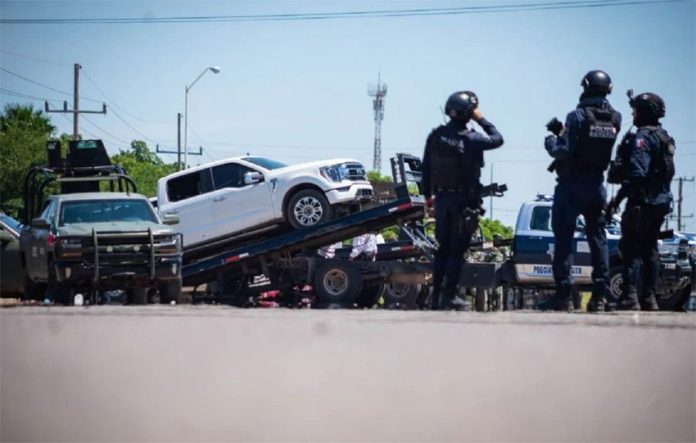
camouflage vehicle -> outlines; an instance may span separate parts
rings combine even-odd
[[[60,142],[52,141],[47,144],[48,164],[30,169],[25,178],[23,194],[22,229],[19,237],[22,262],[25,269],[24,289],[26,298],[51,298],[58,303],[71,304],[75,294],[82,293],[90,303],[99,303],[104,293],[111,290],[127,290],[127,302],[137,304],[145,303],[159,296],[161,302],[179,302],[181,292],[182,236],[169,225],[178,223],[178,216],[170,215],[161,220],[146,197],[137,193],[137,186],[120,166],[112,164],[101,140],[76,140],[69,143],[67,156],[63,157]]]
[[[179,302],[181,291],[181,236],[168,225],[178,221],[173,217],[161,221],[146,198],[140,194],[126,193],[92,192],[49,196],[43,210],[20,235],[20,245],[26,269],[25,292],[30,299],[40,296],[45,286],[48,296],[58,303],[70,304],[75,293],[91,294],[94,300],[101,289],[127,289],[128,303],[143,304],[157,291],[162,302]]]

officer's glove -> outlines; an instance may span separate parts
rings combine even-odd
[[[556,136],[559,136],[562,132],[564,128],[564,124],[555,117],[549,121],[546,125],[547,130],[549,131]]]

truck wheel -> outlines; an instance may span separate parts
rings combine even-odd
[[[66,306],[72,305],[73,300],[72,300],[70,288],[64,283],[58,281],[56,275],[54,262],[50,261],[48,264],[48,272],[47,293],[54,302]]]
[[[383,294],[384,306],[389,309],[400,309],[409,310],[418,308],[418,300],[421,293],[421,284],[390,283],[385,283]]]
[[[316,292],[318,308],[326,308],[339,306],[344,308],[351,307],[357,302],[357,299],[362,289],[362,277],[358,269],[352,264],[348,262],[336,261],[330,261],[319,266],[314,277],[314,287]]]
[[[23,300],[35,300],[42,301],[44,297],[46,290],[46,285],[43,283],[39,283],[35,282],[25,273],[23,284],[24,291],[23,292]]]
[[[179,304],[181,300],[182,284],[181,278],[175,280],[167,281],[167,282],[159,286],[160,298],[160,303],[167,304],[174,302],[175,304]]]
[[[326,197],[322,192],[312,189],[304,189],[294,194],[289,200],[286,210],[286,215],[290,224],[293,228],[298,229],[317,225],[326,222],[332,218],[332,209]]]
[[[371,308],[377,304],[380,297],[383,291],[383,285],[377,284],[371,284],[363,287],[363,289],[359,295],[357,301],[357,306],[360,308]]]
[[[147,304],[147,288],[141,287],[132,287],[127,292],[127,304],[132,305],[142,305]]]
[[[615,267],[610,270],[609,291],[612,299],[617,303],[620,298],[622,291],[623,284],[622,269],[621,267]]]
[[[474,294],[475,304],[475,308],[476,312],[484,312],[487,310],[488,292],[485,288],[476,287]]]

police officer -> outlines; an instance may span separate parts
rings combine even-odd
[[[500,147],[503,143],[503,138],[494,125],[485,119],[479,109],[477,96],[472,91],[457,91],[448,98],[444,111],[450,119],[448,123],[433,130],[427,138],[422,165],[422,184],[427,206],[434,209],[436,224],[435,235],[439,245],[434,258],[432,309],[462,309],[465,302],[455,295],[463,261],[463,254],[468,249],[472,236],[478,225],[478,216],[482,202],[480,178],[484,151]],[[466,127],[471,118],[488,134],[484,135]]]
[[[642,93],[635,97],[629,89],[629,103],[632,109],[633,121],[638,131],[627,133],[619,147],[609,175],[609,182],[622,184],[619,191],[609,205],[610,212],[616,208],[624,198],[628,198],[621,222],[622,232],[619,248],[622,257],[623,277],[623,286],[618,308],[625,310],[659,310],[655,295],[660,265],[657,243],[660,228],[671,208],[672,198],[670,184],[675,172],[673,157],[675,150],[675,142],[662,127],[658,119],[665,117],[665,104],[662,98],[652,93]]]
[[[595,312],[604,310],[607,299],[610,295],[609,286],[608,252],[605,225],[604,211],[607,194],[604,185],[604,172],[610,163],[613,146],[621,125],[621,114],[612,108],[606,97],[612,91],[612,83],[608,74],[600,70],[594,70],[587,73],[581,81],[583,92],[576,108],[567,115],[565,125],[554,119],[546,126],[555,135],[549,135],[545,141],[545,148],[554,160],[549,169],[558,173],[552,210],[552,224],[555,246],[552,266],[557,293],[538,307],[543,310],[568,310],[573,282],[571,271],[573,261],[572,248],[577,216],[582,213],[586,223],[585,227],[591,255],[593,289],[588,309]],[[613,299],[611,307],[615,306]]]

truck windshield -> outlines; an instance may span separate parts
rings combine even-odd
[[[252,163],[266,169],[270,170],[283,168],[289,166],[285,164],[274,160],[261,157],[245,157],[241,159],[243,160]]]
[[[125,221],[132,222],[136,221],[157,222],[157,219],[148,202],[144,200],[135,200],[115,199],[113,200],[96,200],[74,201],[65,202],[61,205],[60,216],[60,225],[79,223],[118,222]]]

